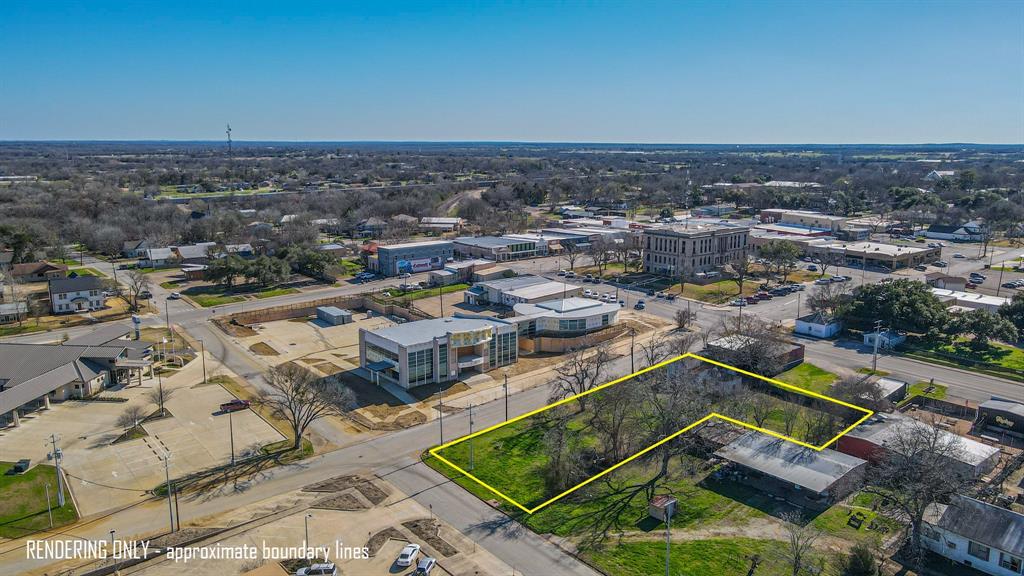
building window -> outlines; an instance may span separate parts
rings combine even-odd
[[[1020,573],[1022,569],[1022,559],[1002,552],[1000,552],[1000,558],[999,563],[1000,567],[1007,569],[1016,573]]]
[[[982,544],[971,541],[969,541],[968,552],[971,556],[985,561],[989,561],[990,552],[990,548]]]
[[[605,313],[602,317],[601,322],[602,326],[608,326],[609,322],[609,315]]]
[[[422,350],[408,353],[408,381],[410,386],[426,383],[433,380],[433,350],[429,348]]]
[[[447,376],[449,372],[448,361],[448,348],[447,344],[440,344],[438,348],[439,366],[439,375],[442,379]]]

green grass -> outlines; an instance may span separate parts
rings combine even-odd
[[[878,370],[873,370],[867,367],[863,367],[856,370],[857,373],[874,376],[884,377],[890,375],[890,373],[886,371]]]
[[[339,259],[338,264],[342,276],[353,276],[363,271],[364,267],[363,263],[357,259]]]
[[[966,339],[960,339],[950,344],[933,346],[929,348],[919,342],[915,348],[911,348],[904,352],[907,356],[919,358],[926,361],[1004,377],[1009,376],[1019,380],[1024,380],[1024,350],[1013,346],[990,340],[987,350],[977,351],[971,349]]]
[[[79,276],[93,276],[103,278],[107,278],[106,274],[105,274],[94,268],[88,267],[84,268],[69,269],[69,274],[73,272]]]
[[[396,290],[391,291],[395,296],[406,300],[415,300],[428,297],[437,296],[439,293],[444,294],[461,291],[469,288],[469,284],[462,283],[445,286],[441,288],[428,288],[401,293]]]
[[[789,370],[778,375],[776,379],[800,388],[822,394],[828,391],[834,382],[838,379],[837,375],[822,369],[810,363],[805,362]]]
[[[46,326],[39,325],[38,326],[26,320],[20,327],[16,323],[9,325],[0,326],[0,338],[4,337],[41,331],[46,331]]]
[[[855,540],[870,544],[880,544],[885,536],[893,534],[901,528],[901,524],[895,520],[881,515],[871,509],[872,505],[879,497],[873,494],[859,493],[852,498],[850,505],[842,504],[836,505],[816,517],[813,521],[814,526],[825,532],[847,540]],[[848,523],[852,514],[858,514],[864,518],[858,529]],[[873,521],[877,524],[888,528],[887,535],[878,530],[873,530],[869,528]]]
[[[281,453],[279,461],[282,464],[290,463],[304,459],[314,455],[314,447],[309,439],[303,438],[299,450],[292,450],[292,439],[287,439],[265,445],[260,449],[263,454]]]
[[[194,295],[188,297],[193,301],[200,306],[205,308],[235,303],[245,300],[245,298],[241,296]]]
[[[290,288],[280,288],[270,289],[255,293],[254,295],[257,299],[261,299],[296,293],[300,291],[298,289],[289,287]]]
[[[944,399],[947,394],[947,386],[940,384],[931,384],[926,381],[919,381],[919,382],[912,384],[909,388],[907,399],[911,398],[915,396],[920,396],[940,400]],[[934,387],[934,391],[927,393],[924,391],[930,387]]]
[[[19,538],[40,530],[47,529],[49,525],[47,511],[46,491],[44,486],[49,483],[54,527],[60,526],[75,522],[78,517],[65,486],[65,506],[57,508],[57,492],[56,472],[54,467],[40,464],[21,475],[0,475],[0,492],[3,496],[0,500],[0,538]],[[14,464],[11,462],[0,462],[0,471],[5,473]]]
[[[785,560],[786,544],[780,541],[750,539],[746,538],[716,538],[712,539],[676,542],[671,545],[670,572],[673,576],[742,575],[747,574],[751,566],[751,557],[756,554],[762,559],[755,573],[759,576],[788,576],[792,569]],[[646,576],[663,573],[665,564],[665,543],[661,541],[625,541],[600,550],[585,553],[585,558],[606,573],[615,576]]]
[[[168,281],[160,284],[161,287],[165,289],[172,289],[176,288],[180,286],[180,283],[177,281]]]

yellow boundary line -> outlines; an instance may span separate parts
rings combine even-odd
[[[743,427],[751,429],[817,451],[823,450],[856,427],[874,414],[871,410],[783,382],[769,378],[691,353],[667,360],[583,392],[547,405],[519,416],[430,449],[429,453],[449,466],[528,514],[532,514],[654,449],[709,420],[715,418]],[[439,454],[440,451],[491,431],[617,384],[640,375],[686,358],[694,358],[713,365],[768,382],[773,385],[844,406],[865,413],[864,416],[823,444],[816,446],[788,436],[713,412],[693,423],[563,492],[529,509]]]

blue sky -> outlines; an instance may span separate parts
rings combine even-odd
[[[477,140],[688,143],[815,143],[1024,142],[1024,2],[533,2],[513,3],[257,2],[51,2],[8,0],[0,4],[0,139],[222,139],[225,122],[231,122],[236,140]]]

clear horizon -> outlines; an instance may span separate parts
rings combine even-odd
[[[1024,143],[1024,2],[908,2],[536,3],[307,3],[295,6],[256,1],[241,3],[8,3],[0,20],[0,53],[5,56],[5,87],[0,99],[0,141],[222,141],[229,122],[236,142],[380,142],[699,145],[1016,144]]]

